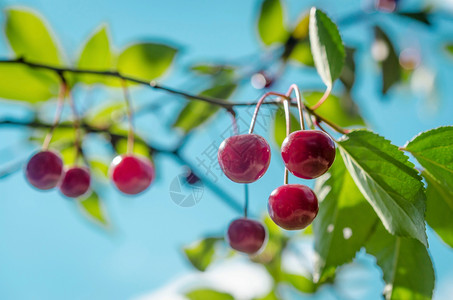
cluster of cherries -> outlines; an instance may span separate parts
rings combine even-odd
[[[62,159],[57,153],[48,150],[44,150],[33,155],[26,166],[25,175],[30,184],[39,189],[44,190],[54,189],[57,185],[62,194],[71,198],[77,198],[86,195],[90,189],[91,179],[89,168],[76,166],[64,168]],[[155,172],[153,164],[146,158],[128,154],[116,156],[112,162],[109,171],[110,177],[114,184],[121,192],[131,195],[137,194],[143,191],[149,187],[155,176]]]
[[[335,159],[335,145],[332,139],[323,131],[315,130],[301,130],[290,133],[283,142],[281,148],[281,153],[285,166],[293,175],[305,179],[314,179],[326,173]],[[224,140],[221,144],[218,151],[218,160],[221,168],[227,177],[231,180],[238,183],[251,183],[256,181],[264,175],[270,163],[271,153],[270,146],[264,138],[256,134],[250,133],[230,137]],[[299,230],[305,228],[312,223],[318,212],[318,201],[316,195],[309,187],[299,184],[285,184],[273,190],[268,199],[268,211],[271,218],[278,226],[287,230]],[[227,233],[227,240],[233,249],[253,255],[263,248],[266,238],[266,230],[261,223],[244,217],[235,220],[230,223]]]

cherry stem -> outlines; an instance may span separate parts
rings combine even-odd
[[[74,120],[75,140],[74,145],[75,143],[76,152],[75,161],[75,165],[77,165],[81,150],[81,143],[80,136],[81,138],[80,120],[75,104],[74,100],[72,96],[71,92],[68,91],[68,96],[69,102],[73,115]]]
[[[62,81],[60,85],[60,89],[57,102],[57,106],[55,115],[53,123],[51,127],[44,140],[42,148],[45,151],[47,151],[49,147],[54,132],[60,121],[61,116],[63,109],[64,101],[67,90],[67,86],[66,82]]]
[[[128,134],[127,147],[127,151],[128,155],[133,153],[134,143],[134,131],[133,116],[133,112],[132,105],[129,94],[126,81],[124,78],[121,78],[121,82],[123,90],[125,102],[126,102],[126,106],[128,118],[129,126]]]
[[[304,106],[302,102],[300,91],[297,85],[296,84],[292,84],[289,89],[286,95],[287,98],[290,98],[291,95],[293,91],[294,91],[296,95],[296,99],[299,112],[299,117],[302,131],[303,130],[305,130],[305,127],[303,115],[303,108]]]
[[[238,135],[239,133],[237,124],[236,113],[235,114],[234,110],[232,110],[227,112],[231,113],[230,114],[232,118],[232,122],[233,132],[234,135]]]
[[[244,218],[247,218],[248,214],[249,197],[249,195],[248,184],[244,184],[245,201],[244,210]]]
[[[286,136],[288,136],[291,132],[291,119],[290,114],[289,103],[288,99],[283,99],[283,103],[285,115],[286,125]],[[285,166],[284,177],[284,184],[288,184],[288,170]]]
[[[287,97],[286,95],[274,92],[267,92],[259,99],[256,105],[254,113],[252,118],[250,127],[249,132],[249,134],[253,133],[257,117],[260,107],[264,101],[268,96],[272,95],[284,98],[288,98]]]
[[[328,85],[323,95],[319,101],[313,106],[310,109],[313,111],[320,107],[326,100],[329,96],[331,92],[332,88],[332,85]]]

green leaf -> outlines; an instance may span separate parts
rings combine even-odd
[[[108,218],[104,209],[102,202],[99,197],[97,193],[93,191],[89,197],[82,199],[77,202],[80,210],[91,220],[99,224],[104,226],[108,226],[109,224]]]
[[[347,47],[345,49],[346,51],[345,64],[342,70],[340,77],[341,82],[343,83],[347,91],[351,91],[352,88],[355,82],[355,63],[354,56],[356,49]]]
[[[273,121],[273,125],[274,139],[278,147],[280,148],[283,142],[286,137],[286,126],[285,113],[283,108],[279,107],[275,114]],[[300,129],[300,124],[297,118],[290,111],[291,127],[291,132],[295,131]]]
[[[61,65],[62,63],[61,55],[53,34],[43,19],[38,14],[32,11],[12,8],[6,10],[6,19],[5,30],[6,36],[11,47],[17,57],[23,57],[33,62],[43,63],[53,65]]]
[[[84,46],[78,60],[77,67],[83,69],[102,71],[112,70],[114,62],[107,29],[107,26],[104,25],[93,33]],[[101,76],[85,74],[77,75],[77,80],[86,84],[101,83],[105,82],[105,77]]]
[[[345,166],[342,158],[338,152],[334,163],[327,174],[316,181],[315,192],[318,196],[320,202],[318,215],[313,224],[316,256],[314,277],[316,281],[322,281],[323,277],[338,266],[351,261],[368,239],[375,225],[379,221],[371,206],[367,202],[350,175]]]
[[[325,13],[313,7],[310,12],[309,29],[309,34],[312,53],[316,68],[322,80],[328,87],[332,87],[334,80],[340,76],[343,67],[345,56],[345,49],[339,32],[336,25],[331,21]]]
[[[139,44],[134,44],[125,49],[120,55],[118,59],[118,69],[120,73],[142,79],[151,80],[159,77],[163,75],[171,65],[177,52],[177,49],[166,45],[154,43],[137,43]]]
[[[444,46],[445,48],[445,49],[450,56],[453,56],[453,43],[449,42],[451,43],[449,43]]]
[[[409,18],[419,22],[425,25],[431,26],[432,25],[428,17],[429,15],[429,11],[427,10],[423,11],[417,12],[396,12],[397,15]]]
[[[193,290],[185,294],[186,297],[191,300],[208,300],[206,299],[213,300],[234,300],[234,297],[230,294],[217,291],[210,289],[196,289],[198,290]]]
[[[383,30],[380,27],[376,26],[374,27],[375,35],[375,43],[380,43],[387,49],[386,51],[388,52],[385,58],[381,61],[382,77],[382,93],[386,94],[390,88],[401,80],[402,75],[398,56],[390,40]]]
[[[305,42],[301,42],[297,43],[293,49],[289,58],[302,64],[310,67],[314,66],[314,62],[313,57],[311,50],[310,45],[308,41],[303,41]]]
[[[298,274],[284,273],[283,276],[283,281],[288,283],[292,286],[297,290],[303,293],[307,293],[310,294],[316,292],[316,286],[314,282],[310,279],[304,276]]]
[[[210,237],[196,242],[193,244],[183,249],[186,256],[193,266],[200,271],[205,271],[208,266],[212,263],[215,253],[215,247],[218,242],[223,240],[223,238],[215,237]]]
[[[427,250],[420,242],[414,239],[392,236],[386,231],[382,225],[379,225],[367,244],[366,247],[367,252],[376,257],[377,263],[383,271],[383,277],[386,284],[384,291],[385,299],[408,299],[427,300],[432,298],[434,286],[435,278],[434,272],[431,260]]]
[[[417,136],[406,145],[405,149],[409,151],[425,169],[448,189],[453,191],[453,126],[445,126],[424,132]]]
[[[108,176],[109,166],[104,162],[100,160],[97,160],[93,159],[95,160],[90,160],[89,163],[91,171],[99,174],[106,178],[108,178]]]
[[[331,94],[323,104],[316,111],[319,115],[332,122],[342,127],[359,126],[364,126],[366,125],[359,113],[356,105],[352,102],[347,103],[342,99],[336,96]],[[304,92],[303,95],[305,101],[308,106],[311,106],[316,104],[322,96],[324,94],[321,92]]]
[[[255,300],[280,300],[280,299],[277,295],[277,291],[274,289],[272,290],[266,295],[262,297],[252,299]]]
[[[264,0],[262,3],[258,20],[258,32],[261,39],[264,44],[268,46],[274,43],[282,43],[288,38],[288,34],[285,28],[284,19],[284,14],[282,4],[279,0]]]
[[[34,103],[47,100],[57,95],[59,88],[59,78],[52,72],[48,71],[31,69],[29,67],[17,64],[0,64],[0,98],[23,101]],[[26,88],[24,88],[24,83],[26,83]]]
[[[453,219],[453,190],[450,189],[442,185],[442,183],[436,180],[429,172],[425,171],[422,173],[427,183],[426,194],[427,198],[426,211],[426,220],[428,224],[439,236],[443,241],[451,247],[453,247],[453,227],[451,223]]]
[[[179,114],[173,126],[173,127],[180,128],[184,133],[188,133],[195,128],[203,124],[207,121],[218,111],[219,107],[215,105],[210,104],[203,101],[191,100],[183,109]],[[231,84],[218,85],[208,89],[200,93],[200,95],[205,96],[222,99],[226,99],[230,97],[238,85],[234,84],[229,83]]]
[[[126,116],[126,105],[125,101],[111,101],[103,105],[99,106],[101,107],[96,108],[92,111],[85,117],[85,121],[89,124],[96,127],[103,128],[108,127],[116,123],[121,122],[122,117]]]
[[[425,197],[423,184],[420,177],[412,164],[408,160],[407,156],[389,141],[374,133],[363,130],[352,132],[346,135],[337,143],[339,147],[346,166],[358,187],[367,200],[371,204],[387,230],[393,234],[415,238],[427,245],[424,220],[425,204]]]

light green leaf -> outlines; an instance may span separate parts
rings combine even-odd
[[[320,202],[318,215],[313,224],[316,256],[314,277],[316,281],[322,281],[323,277],[338,266],[351,261],[355,256],[356,252],[360,250],[364,245],[376,224],[379,220],[373,210],[357,187],[345,166],[342,158],[338,152],[334,163],[327,174],[317,180],[315,188],[315,192],[318,196]]]
[[[293,49],[289,58],[302,64],[306,66],[310,66],[310,67],[314,66],[314,62],[313,57],[311,50],[310,45],[308,41],[303,41],[305,42],[300,42],[295,45]]]
[[[278,147],[280,148],[283,142],[286,137],[286,126],[285,113],[283,108],[279,107],[279,108],[276,112],[273,121],[273,127],[274,139]],[[290,112],[291,126],[291,132],[295,131],[300,129],[300,124],[297,118]]]
[[[103,177],[108,178],[108,175],[109,167],[104,161],[94,159],[89,161],[90,169],[93,173],[96,173],[103,176]]]
[[[208,266],[212,263],[215,253],[215,247],[219,241],[223,241],[223,238],[215,237],[209,237],[211,238],[206,238],[196,242],[193,244],[183,249],[186,256],[190,262],[194,267],[200,271],[205,271]]]
[[[108,27],[104,25],[93,33],[84,46],[78,60],[77,67],[83,69],[102,71],[112,70],[114,61],[109,39],[107,28]],[[87,74],[80,74],[75,78],[79,81],[87,84],[102,83],[106,80],[104,76],[91,75]]]
[[[0,98],[23,101],[34,103],[47,100],[57,95],[59,88],[59,79],[57,75],[49,71],[31,69],[29,67],[17,64],[0,64]],[[26,82],[26,88],[23,87]]]
[[[126,105],[125,101],[111,101],[97,108],[92,111],[85,117],[85,121],[89,124],[96,127],[101,128],[108,127],[116,123],[121,123],[122,119],[126,114]]]
[[[359,126],[365,126],[365,122],[359,114],[357,106],[353,102],[345,103],[347,102],[343,99],[331,94],[323,104],[316,111],[319,115],[332,122],[342,127]],[[316,104],[321,98],[323,94],[322,92],[304,92],[303,95],[305,102],[309,107]]]
[[[227,293],[217,291],[210,289],[196,289],[198,290],[193,290],[185,294],[186,297],[191,300],[208,300],[206,299],[213,300],[234,300],[233,296]]]
[[[77,202],[80,210],[91,220],[101,225],[106,226],[110,225],[104,208],[102,202],[99,197],[98,194],[93,191],[89,197],[82,199]]]
[[[184,133],[188,133],[195,128],[203,124],[207,121],[218,111],[219,107],[202,101],[192,100],[183,108],[172,127],[180,128]],[[226,99],[230,97],[238,85],[234,84],[225,84],[212,87],[200,93],[200,95],[205,96],[222,99]]]
[[[334,80],[340,76],[343,67],[345,56],[345,49],[336,25],[331,21],[325,13],[313,7],[310,12],[309,33],[311,49],[316,68],[322,80],[328,87],[332,87]]]
[[[383,30],[380,27],[376,26],[374,27],[375,35],[375,42],[380,43],[386,47],[387,55],[381,63],[382,75],[382,93],[386,94],[390,88],[401,80],[401,69],[398,56],[390,40]]]
[[[420,177],[412,164],[408,160],[407,156],[389,141],[374,133],[363,130],[352,132],[344,136],[337,144],[343,157],[346,166],[358,187],[367,200],[371,204],[387,230],[391,233],[400,236],[406,236],[415,238],[427,245],[424,220],[425,204],[425,197],[423,184]]]
[[[386,284],[384,291],[384,295],[386,300],[395,299],[393,300],[405,299],[428,300],[432,298],[435,280],[434,272],[431,260],[427,250],[420,242],[414,239],[394,236],[389,234],[382,225],[379,225],[367,244],[366,247],[367,252],[376,257],[377,263],[383,271],[383,277]]]
[[[133,153],[136,154],[146,157],[146,158],[151,159],[149,147],[145,144],[136,139],[133,146]],[[115,149],[118,154],[126,154],[127,152],[127,138],[123,138],[123,139],[118,140],[116,144],[115,145]],[[121,135],[125,137],[127,136],[127,131],[125,130],[116,130],[115,133],[117,133],[121,132]]]
[[[280,299],[277,295],[277,291],[274,289],[272,290],[266,295],[262,297],[252,299],[255,300],[280,300]]]
[[[310,294],[316,292],[316,286],[312,279],[310,279],[304,276],[298,274],[284,273],[283,276],[283,281],[288,283],[300,292]]]
[[[288,34],[285,28],[284,19],[284,14],[282,4],[279,0],[264,0],[262,3],[258,20],[258,32],[260,37],[262,41],[266,46],[270,45],[274,43],[282,43],[288,38]]]
[[[170,67],[177,52],[177,49],[166,45],[154,43],[137,43],[139,44],[134,44],[123,50],[118,59],[118,69],[120,73],[142,79],[147,80],[151,80],[162,76],[168,69]]]
[[[409,151],[426,170],[446,187],[451,191],[453,191],[453,126],[445,126],[424,132],[417,136],[406,145],[405,149]]]
[[[60,53],[53,34],[43,19],[36,13],[32,11],[19,9],[16,8],[6,9],[6,19],[5,30],[6,36],[11,47],[17,57],[22,57],[33,62],[49,64],[57,66],[62,64],[61,54]]]
[[[436,180],[429,172],[425,171],[422,173],[427,183],[426,193],[427,199],[426,216],[426,220],[428,224],[439,236],[443,241],[451,247],[453,247],[453,228],[452,224],[453,216],[453,191],[447,187],[443,186],[442,183]]]

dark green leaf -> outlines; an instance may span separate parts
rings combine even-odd
[[[59,88],[59,79],[55,74],[49,71],[38,70],[32,69],[26,66],[15,64],[0,64],[0,98],[23,101],[34,103],[47,100],[57,95]],[[26,88],[23,87],[26,82]]]
[[[453,191],[434,178],[429,172],[425,171],[422,173],[427,183],[426,195],[427,197],[426,220],[429,225],[439,236],[443,241],[451,247],[453,247],[453,228],[452,224],[453,216]]]
[[[357,251],[363,247],[378,219],[372,208],[357,187],[345,166],[342,157],[337,152],[337,157],[328,174],[317,180],[315,190],[320,202],[318,215],[313,224],[315,243],[316,259],[314,276],[317,281],[321,281],[325,274],[328,274],[331,269],[350,261],[354,258]]]
[[[219,108],[219,106],[214,105],[201,101],[195,100],[191,100],[183,109],[178,116],[172,127],[180,128],[184,133],[188,133],[195,128],[203,124],[210,119]],[[235,84],[227,84],[215,86],[200,93],[200,95],[205,96],[222,99],[226,99],[230,97],[238,85]]]
[[[6,12],[6,19],[5,30],[6,36],[11,47],[18,57],[23,57],[33,62],[45,63],[52,65],[61,65],[62,61],[60,52],[56,43],[53,35],[41,17],[29,10],[13,9],[8,9]]]
[[[402,236],[414,237],[427,246],[424,220],[425,204],[425,197],[423,184],[420,177],[412,164],[408,160],[407,156],[389,141],[374,133],[363,130],[352,132],[346,135],[337,143],[340,148],[346,166],[363,195],[372,206],[386,228],[390,233]]]
[[[342,127],[357,126],[366,126],[364,121],[358,112],[357,106],[352,102],[346,103],[346,101],[336,96],[331,94],[323,104],[316,111],[319,115],[325,118]],[[324,94],[321,92],[304,92],[303,96],[308,106],[311,106],[316,104],[322,96]]]
[[[309,33],[311,49],[316,68],[322,80],[328,87],[332,87],[333,81],[339,77],[343,67],[345,56],[345,51],[342,40],[336,25],[321,11],[313,7],[310,12]]]
[[[280,149],[281,145],[286,137],[286,125],[285,114],[284,109],[280,107],[276,112],[273,121],[273,125],[274,139],[276,143]],[[297,118],[290,112],[291,126],[291,132],[295,131],[300,129],[300,124]]]
[[[209,237],[211,238],[206,238],[195,243],[183,249],[186,256],[193,266],[197,269],[201,271],[205,271],[208,266],[210,265],[213,260],[215,252],[216,243],[224,239],[217,237]]]
[[[234,300],[233,296],[227,293],[217,291],[210,289],[196,289],[198,290],[193,290],[185,294],[186,297],[191,300]]]
[[[310,294],[316,292],[316,286],[314,282],[310,279],[304,276],[297,274],[284,273],[283,276],[283,281],[288,283],[296,289],[301,292]]]
[[[355,82],[355,63],[354,56],[356,49],[355,49],[347,47],[345,49],[346,51],[345,64],[342,70],[340,77],[340,79],[344,85],[347,91],[351,90]]]
[[[97,193],[93,192],[90,196],[77,202],[80,210],[91,220],[99,224],[104,226],[108,226],[109,222],[101,200],[100,199]]]
[[[106,26],[102,26],[101,28],[94,32],[84,46],[79,58],[77,65],[78,68],[83,69],[103,71],[111,70],[113,67],[113,55]],[[84,74],[77,76],[77,80],[89,84],[105,82],[105,77],[93,75]]]
[[[138,78],[150,80],[160,77],[165,73],[172,63],[177,51],[176,49],[166,45],[153,43],[141,43],[137,44],[134,44],[125,49],[120,55],[118,59],[118,70],[122,73]]]
[[[377,263],[383,271],[383,275],[386,286],[384,290],[385,299],[409,299],[426,300],[431,299],[433,293],[435,278],[434,272],[431,260],[427,250],[420,242],[414,239],[394,236],[389,234],[382,225],[379,225],[367,244],[366,247],[367,252],[376,257]]]
[[[385,47],[387,52],[385,58],[381,61],[382,77],[382,91],[385,95],[391,87],[395,84],[401,80],[401,69],[398,56],[390,40],[383,30],[380,27],[376,26],[374,27],[375,37],[375,43],[381,43]]]
[[[260,37],[262,41],[265,45],[270,45],[277,42],[283,43],[286,39],[288,35],[285,27],[284,20],[284,15],[283,11],[282,4],[279,0],[264,0],[262,4],[258,20],[258,32]]]
[[[424,132],[417,136],[406,145],[405,147],[417,160],[424,168],[447,188],[453,191],[453,126],[445,126]]]
[[[431,23],[428,17],[429,16],[429,12],[427,11],[422,11],[418,12],[397,12],[397,16],[398,15],[412,19],[429,26],[431,26]]]
[[[449,43],[445,45],[445,48],[447,52],[450,56],[453,56],[453,43]]]

